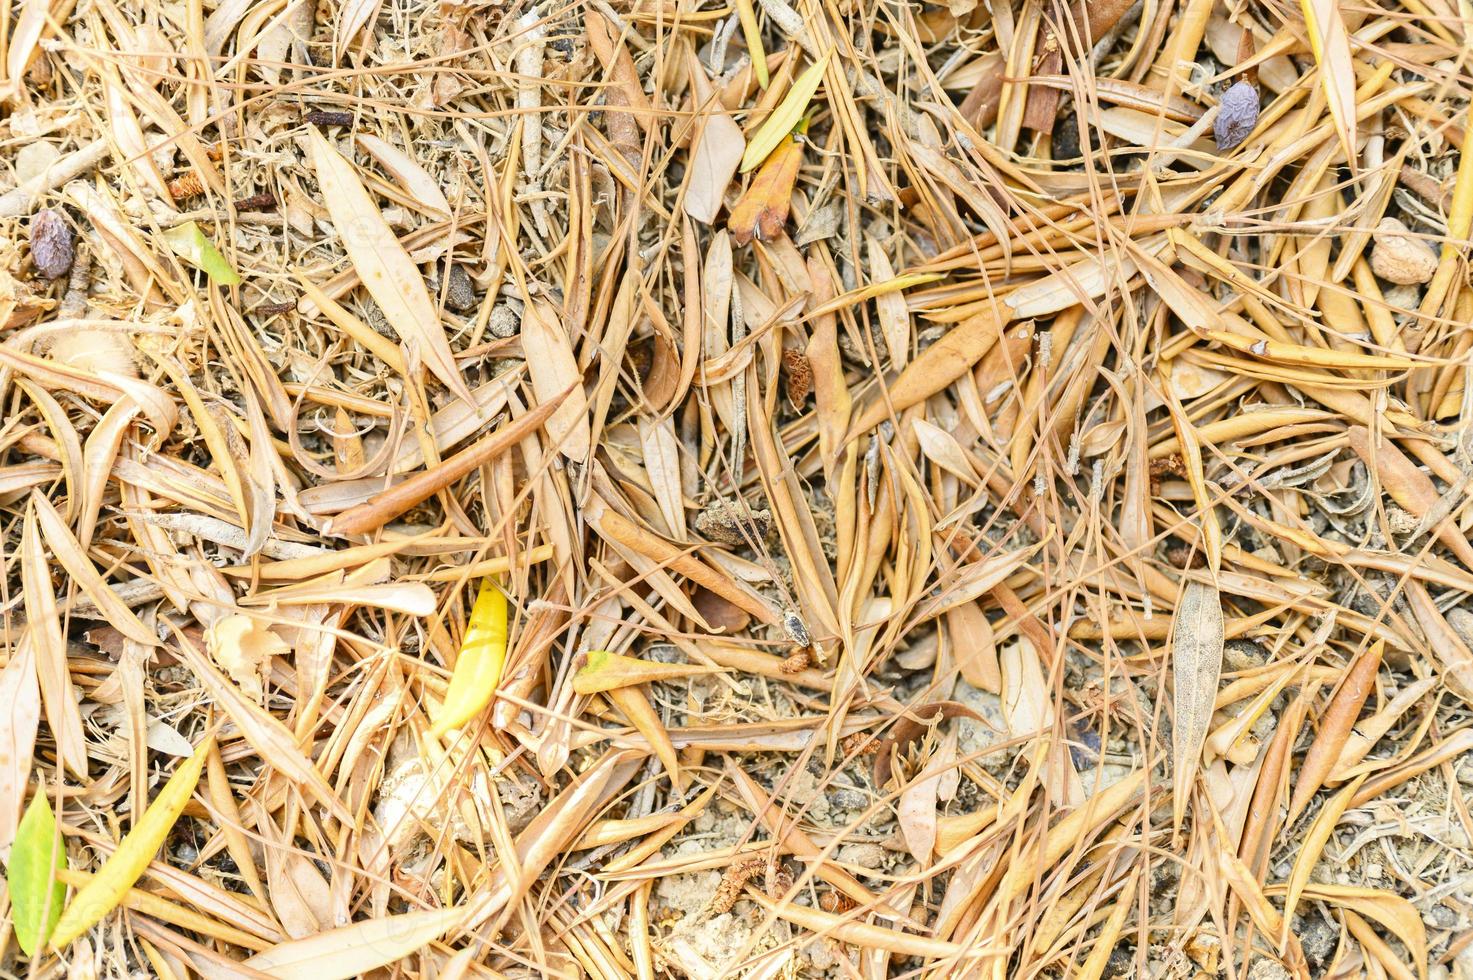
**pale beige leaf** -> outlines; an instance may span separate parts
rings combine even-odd
[[[408,349],[412,349],[424,365],[460,398],[470,399],[470,393],[459,371],[423,277],[364,188],[353,166],[314,128],[308,132],[311,157],[325,203],[345,249],[362,282]]]
[[[402,960],[455,927],[466,915],[461,908],[408,913],[372,919],[283,944],[247,959],[243,965],[283,980],[347,980]]]
[[[55,509],[41,494],[35,493],[32,497],[41,532],[55,559],[69,574],[76,585],[102,613],[109,624],[134,641],[147,646],[157,645],[157,638],[105,582]]]
[[[935,597],[921,607],[917,615],[924,617],[934,616],[965,603],[970,603],[999,585],[1042,549],[1044,541],[1027,547],[991,555],[966,565],[948,577],[946,585]]]
[[[334,31],[334,61],[340,61],[345,55],[349,46],[362,29],[374,19],[382,4],[382,0],[350,0],[339,11]]]
[[[1199,767],[1203,743],[1211,722],[1221,669],[1225,638],[1221,601],[1216,587],[1190,579],[1185,585],[1172,627],[1173,741],[1173,826],[1179,826]]]
[[[395,178],[418,204],[445,217],[451,216],[452,207],[437,182],[407,153],[391,143],[370,133],[357,133],[355,139],[391,176]]]
[[[8,850],[15,836],[25,802],[27,786],[32,768],[34,747],[40,716],[40,702],[36,676],[34,656],[29,641],[23,637],[13,655],[0,673],[0,717],[4,723],[0,727],[0,850]]]
[[[1354,170],[1356,160],[1356,78],[1348,34],[1339,4],[1333,0],[1300,0],[1312,51],[1318,66],[1320,80],[1342,147]]]
[[[877,295],[874,300],[882,337],[884,338],[893,369],[903,369],[909,361],[910,333],[910,321],[903,295],[897,291],[887,291]],[[875,284],[888,282],[895,277],[895,272],[881,243],[871,236],[866,236],[870,281]]]
[[[676,436],[673,417],[655,421],[641,418],[639,427],[644,463],[651,487],[671,537],[683,541],[686,536],[684,493],[681,481],[680,446]]]
[[[898,803],[897,812],[900,828],[907,847],[913,857],[924,866],[931,861],[937,838],[937,806],[941,775],[925,775],[912,781],[901,793]]]
[[[713,97],[705,67],[693,56],[687,59],[693,92],[701,118],[691,155],[683,205],[685,212],[692,218],[708,225],[714,222],[723,204],[725,195],[745,152],[746,141],[741,129],[733,120],[720,100]]]
[[[535,394],[541,402],[549,401],[571,388],[571,392],[545,424],[548,439],[566,458],[581,462],[588,458],[592,438],[587,399],[571,343],[561,318],[542,299],[530,298],[524,310],[521,338]]]
[[[218,620],[206,631],[206,649],[216,664],[223,668],[246,696],[260,704],[264,696],[263,680],[269,671],[271,657],[286,655],[290,649],[286,643],[268,627],[252,617],[244,614],[234,614]]]
[[[27,633],[35,656],[41,696],[47,718],[64,762],[73,773],[85,779],[87,772],[87,755],[83,724],[67,660],[67,646],[62,630],[50,571],[36,526],[34,511],[27,511],[21,541],[21,572],[27,621]]]
[[[1001,677],[994,631],[985,613],[977,603],[969,602],[955,606],[945,613],[946,634],[951,647],[951,656],[958,666],[964,679],[974,687],[995,694],[1001,692]]]

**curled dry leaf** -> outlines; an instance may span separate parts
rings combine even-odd
[[[1218,113],[1214,121],[1214,136],[1219,149],[1225,151],[1233,149],[1242,143],[1252,132],[1257,122],[1260,110],[1259,97],[1256,86],[1245,80],[1235,83],[1222,94],[1218,106]]]
[[[760,241],[771,241],[783,234],[790,207],[793,188],[803,157],[803,144],[790,134],[786,136],[766,160],[736,205],[732,209],[726,225],[735,245],[746,245],[755,238]]]
[[[206,632],[206,649],[211,657],[241,689],[244,694],[259,703],[264,697],[263,680],[269,672],[271,657],[286,655],[291,648],[281,637],[253,616],[242,614],[234,614],[216,621]]]

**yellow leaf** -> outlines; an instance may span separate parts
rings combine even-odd
[[[832,49],[807,69],[793,84],[779,105],[763,122],[748,144],[740,169],[743,174],[753,169],[763,162],[768,156],[799,123],[817,89],[832,54]]]
[[[751,0],[735,0],[735,4],[744,35],[755,76],[761,89],[767,89],[770,80],[765,50],[762,44],[760,27]]]
[[[710,673],[719,672],[720,668],[686,664],[668,664],[643,660],[607,651],[596,650],[586,653],[586,661],[572,679],[575,693],[585,695],[657,681],[664,681]]]
[[[181,764],[104,865],[75,895],[59,919],[52,937],[52,947],[61,950],[119,905],[126,894],[158,852],[194,791],[213,740],[213,735],[199,745],[192,756]]]
[[[845,308],[860,304],[872,298],[905,290],[946,278],[944,273],[906,273],[862,286],[844,293],[806,312],[805,318],[810,319],[833,313]]]
[[[461,727],[489,704],[499,683],[505,660],[508,635],[508,609],[505,595],[487,578],[482,584],[472,610],[444,704],[432,727],[432,735],[439,737],[452,728]]]

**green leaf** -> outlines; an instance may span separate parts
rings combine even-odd
[[[66,852],[57,837],[55,819],[44,791],[37,791],[19,824],[12,847],[7,875],[15,936],[22,950],[29,956],[42,948],[60,917],[66,888],[57,878],[56,871],[67,867]]]
[[[163,232],[163,238],[168,245],[180,258],[205,272],[216,283],[222,285],[235,285],[241,282],[240,277],[195,221],[190,221]]]

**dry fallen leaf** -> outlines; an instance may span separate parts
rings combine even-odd
[[[1172,755],[1173,785],[1173,827],[1180,826],[1200,766],[1202,746],[1210,724],[1220,676],[1225,638],[1221,600],[1217,589],[1208,584],[1193,580],[1185,584],[1172,627],[1173,750]]]
[[[353,166],[320,134],[311,129],[308,135],[312,161],[327,209],[336,225],[344,247],[365,286],[407,349],[460,398],[470,400],[470,392],[456,365],[437,312],[420,273],[361,184]]]
[[[263,680],[269,672],[271,657],[287,655],[291,648],[282,638],[255,618],[244,614],[234,614],[218,620],[206,632],[206,649],[211,657],[241,689],[246,696],[260,704],[264,696]]]

